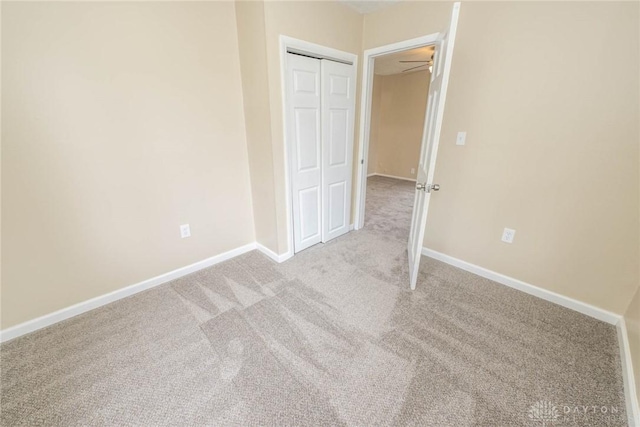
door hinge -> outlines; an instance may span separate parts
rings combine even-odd
[[[364,159],[361,159],[361,162],[359,163],[364,164]]]

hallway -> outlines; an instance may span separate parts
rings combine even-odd
[[[365,226],[367,231],[381,231],[388,235],[392,235],[399,240],[408,241],[414,197],[415,182],[407,181],[379,176],[372,176],[367,179],[367,188],[365,218]]]

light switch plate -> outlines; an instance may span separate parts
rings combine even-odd
[[[186,238],[191,236],[190,232],[190,228],[189,224],[184,224],[180,226],[180,232],[181,238]]]
[[[458,132],[456,140],[456,145],[460,145],[461,146],[465,145],[466,139],[466,132],[464,131],[460,131],[462,132]]]

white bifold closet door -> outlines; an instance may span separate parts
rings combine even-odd
[[[348,232],[350,227],[352,180],[353,148],[355,104],[355,71],[354,66],[327,60],[321,60],[322,112],[322,186],[323,202],[322,206],[323,216],[322,241],[326,242]]]
[[[294,252],[298,252],[320,242],[326,242],[349,231],[351,208],[351,196],[355,102],[355,71],[352,65],[291,54],[287,56],[287,120],[291,175],[294,245]]]

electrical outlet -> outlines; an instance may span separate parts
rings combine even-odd
[[[415,168],[411,168],[411,175],[414,175],[415,173]]]
[[[461,146],[465,145],[466,139],[466,132],[464,131],[460,131],[462,132],[458,132],[456,140],[456,145],[460,145]]]
[[[506,228],[505,227],[502,236],[502,241],[507,243],[511,243],[513,242],[516,231],[517,230]]]
[[[185,224],[180,226],[180,232],[181,238],[186,238],[191,236],[189,224]]]

